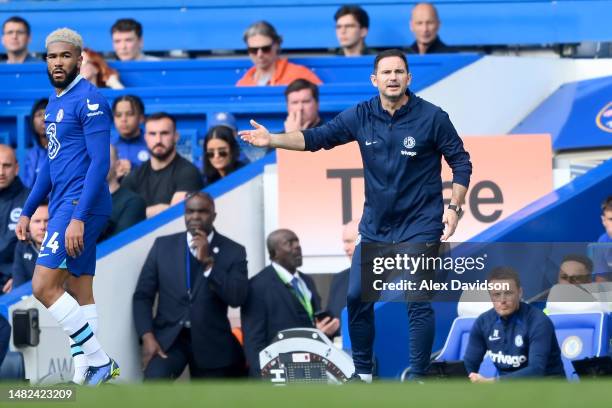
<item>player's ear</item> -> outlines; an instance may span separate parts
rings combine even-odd
[[[410,72],[408,72],[407,75],[407,87],[410,86],[412,78],[412,76]]]

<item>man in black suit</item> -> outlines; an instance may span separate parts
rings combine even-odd
[[[178,377],[189,363],[191,377],[235,377],[246,373],[244,356],[241,346],[232,333],[227,315],[228,306],[239,307],[246,301],[248,285],[246,252],[244,247],[217,232],[212,226],[216,216],[213,198],[206,193],[198,192],[188,195],[185,204],[185,220],[187,232],[156,238],[141,272],[133,298],[133,312],[137,332],[142,341],[144,379],[165,379]],[[157,313],[154,318],[152,310],[156,295],[158,295]]]
[[[320,310],[320,298],[313,281],[310,277],[297,271],[302,264],[302,253],[298,238],[294,232],[284,229],[273,231],[268,237],[266,243],[272,264],[266,267],[249,281],[248,299],[241,310],[241,317],[246,357],[250,367],[250,375],[256,377],[260,375],[259,353],[267,346],[278,332],[286,329],[300,327],[316,327],[330,337],[338,330],[339,322],[337,318],[325,317],[317,320],[314,315]]]
[[[340,318],[342,310],[346,307],[349,279],[350,266],[349,268],[335,274],[331,282],[328,300],[327,309],[331,314],[333,316]],[[356,241],[359,233],[358,232],[359,220],[352,220],[345,225],[343,229],[342,239],[343,243],[343,248],[350,262],[353,256]],[[339,329],[335,336],[340,336],[340,331]]]

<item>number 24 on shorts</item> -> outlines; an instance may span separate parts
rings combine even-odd
[[[59,248],[59,243],[57,240],[57,238],[59,234],[58,232],[54,232],[51,236],[48,242],[47,240],[48,232],[46,232],[40,250],[41,253],[45,248],[46,247],[50,248],[52,253],[55,254]]]

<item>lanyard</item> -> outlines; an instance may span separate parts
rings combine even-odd
[[[311,321],[314,321],[314,314],[312,304],[306,298],[305,294],[303,294],[301,290],[299,292],[295,290],[291,282],[286,282],[281,275],[275,270],[279,278],[288,286],[291,291],[296,297],[307,313]]]
[[[185,250],[186,258],[185,264],[186,266],[186,282],[187,292],[189,296],[190,300],[191,298],[191,261],[189,245],[186,242],[186,252]]]

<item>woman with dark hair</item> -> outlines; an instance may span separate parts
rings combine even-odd
[[[28,188],[32,188],[37,175],[43,163],[47,156],[47,151],[48,139],[46,135],[45,122],[45,110],[48,103],[48,99],[41,99],[36,101],[32,107],[30,115],[30,125],[33,135],[33,147],[28,150],[26,160],[20,175],[21,180]]]
[[[232,129],[226,126],[215,126],[209,130],[206,136],[204,147],[204,165],[203,171],[206,186],[226,176],[235,170],[245,165],[239,160],[240,152],[235,133]]]

